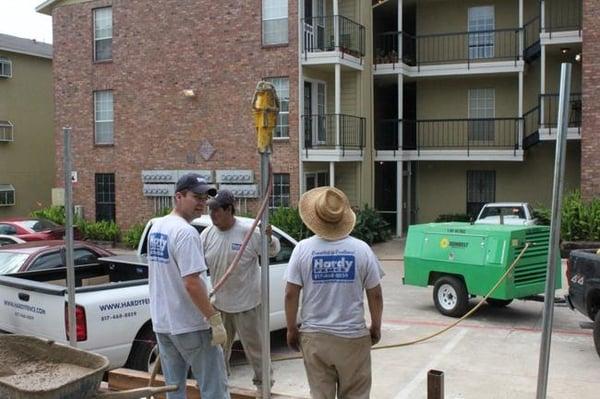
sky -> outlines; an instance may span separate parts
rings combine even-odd
[[[2,33],[29,39],[34,39],[48,43],[52,43],[52,21],[51,17],[44,14],[35,13],[35,7],[44,2],[44,0],[0,0],[0,33]]]

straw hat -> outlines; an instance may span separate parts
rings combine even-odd
[[[356,221],[356,215],[352,210],[345,194],[339,189],[332,187],[317,187],[303,194],[299,203],[299,209],[300,217],[310,230],[322,238],[329,240],[337,240],[348,236],[353,229]]]

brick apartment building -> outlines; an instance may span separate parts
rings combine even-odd
[[[144,220],[169,203],[175,178],[186,170],[198,170],[220,185],[237,189],[242,210],[253,210],[260,175],[249,103],[257,80],[272,79],[284,103],[272,150],[275,178],[272,205],[295,205],[301,193],[314,186],[330,184],[345,190],[353,205],[373,204],[401,233],[410,223],[431,221],[441,213],[475,213],[483,202],[516,200],[550,204],[560,62],[573,62],[573,76],[565,189],[581,188],[588,197],[600,194],[598,128],[600,112],[594,100],[598,85],[598,3],[591,0],[478,0],[372,0],[259,0],[214,2],[181,0],[47,0],[37,10],[53,16],[56,123],[56,185],[62,185],[62,126],[73,127],[73,158],[79,181],[74,188],[74,199],[89,219],[115,219],[122,227]]]

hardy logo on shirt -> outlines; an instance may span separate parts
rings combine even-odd
[[[312,262],[312,277],[314,282],[349,282],[354,281],[356,268],[355,257],[352,255],[318,255],[313,257]]]
[[[151,233],[149,239],[149,243],[148,256],[149,260],[161,263],[169,263],[168,240],[168,236],[164,234],[158,233]]]

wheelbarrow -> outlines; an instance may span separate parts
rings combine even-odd
[[[7,399],[136,399],[162,393],[176,390],[177,386],[173,385],[158,387],[148,387],[116,392],[99,393],[99,388],[104,372],[108,369],[109,363],[107,357],[34,337],[19,335],[0,335],[0,398]]]

